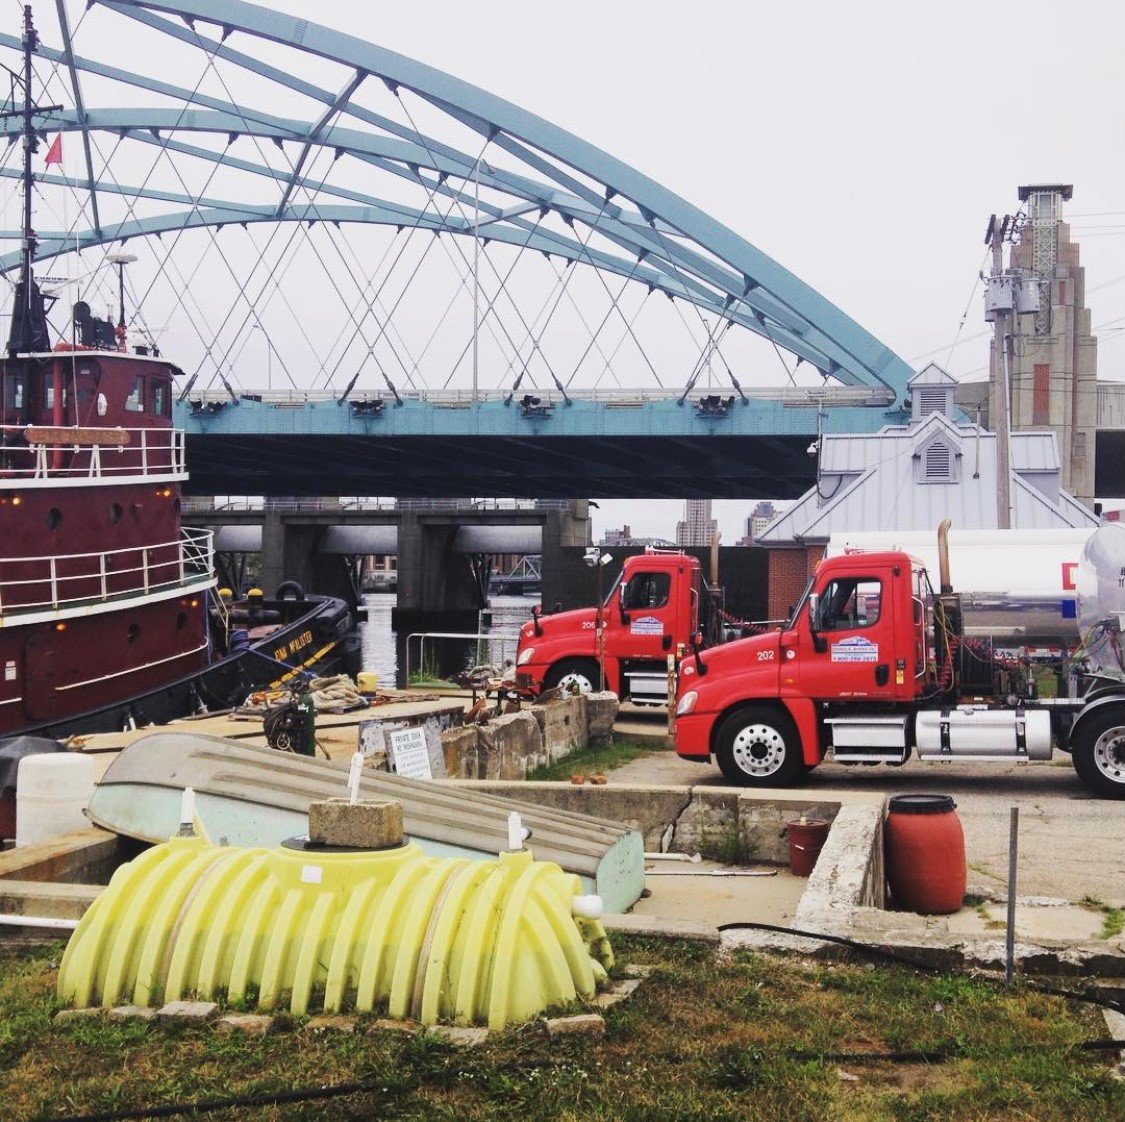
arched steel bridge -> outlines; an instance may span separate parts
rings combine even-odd
[[[65,106],[36,115],[42,134],[68,133],[68,169],[37,174],[38,191],[57,200],[38,220],[38,260],[78,260],[77,277],[50,278],[112,305],[115,273],[104,265],[123,244],[143,257],[128,273],[133,327],[169,319],[162,345],[187,371],[178,407],[201,490],[218,490],[224,469],[261,491],[285,468],[324,455],[319,476],[278,485],[290,493],[314,493],[347,459],[366,459],[381,438],[409,471],[434,466],[426,437],[456,456],[477,454],[461,441],[492,440],[491,468],[463,487],[478,494],[553,493],[503,485],[508,472],[542,485],[526,463],[547,455],[551,471],[572,473],[562,493],[621,493],[619,484],[574,490],[625,449],[649,477],[625,493],[723,493],[758,494],[773,469],[792,478],[773,493],[793,493],[810,473],[805,447],[819,428],[870,430],[900,416],[910,367],[849,316],[750,242],[642,173],[552,123],[464,81],[362,39],[240,0],[93,0],[86,9],[56,0],[53,27],[42,21],[37,104]],[[440,290],[425,274],[441,243],[455,291],[426,301],[432,322],[413,339],[415,294]],[[18,263],[20,230],[7,229],[0,273]],[[308,329],[322,308],[340,320],[335,340]],[[675,476],[695,465],[714,479],[676,489]],[[662,321],[653,327],[652,296],[667,296]],[[10,145],[0,176],[17,177]],[[0,48],[19,49],[19,37],[0,33]],[[564,441],[588,441],[568,462]],[[432,471],[425,480],[395,493],[426,493]],[[544,263],[539,278],[525,275],[529,258]],[[20,122],[0,121],[11,143]],[[184,319],[198,338],[184,339]]]

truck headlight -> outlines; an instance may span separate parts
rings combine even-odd
[[[525,665],[531,661],[536,650],[532,647],[528,647],[519,653],[517,660],[517,665],[521,666]]]
[[[676,716],[685,715],[691,712],[697,700],[698,695],[697,691],[691,690],[684,694],[680,699],[677,705],[676,712]]]

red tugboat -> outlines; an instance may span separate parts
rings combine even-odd
[[[126,353],[124,305],[118,325],[94,318],[84,302],[74,304],[72,341],[50,345],[46,298],[35,281],[33,266],[37,242],[32,223],[32,157],[39,146],[32,115],[47,111],[31,103],[31,59],[39,41],[27,6],[24,24],[23,106],[0,115],[23,117],[23,247],[6,356],[0,363],[0,735],[27,729],[48,733],[91,732],[164,720],[225,704],[297,667],[342,648],[352,622],[345,604],[333,598],[294,598],[235,607],[242,650],[226,651],[227,613],[214,595],[212,533],[181,527],[181,488],[186,479],[184,434],[172,427],[173,378],[181,372],[152,347]]]

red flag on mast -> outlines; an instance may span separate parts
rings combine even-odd
[[[62,146],[62,134],[60,133],[56,137],[52,143],[46,155],[45,162],[45,166],[49,166],[53,163],[61,166],[63,161]]]

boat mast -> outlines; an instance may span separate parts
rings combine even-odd
[[[32,223],[33,156],[38,149],[38,137],[33,124],[34,115],[39,108],[34,103],[32,93],[32,55],[39,47],[39,36],[34,26],[31,5],[27,3],[24,7],[23,56],[23,104],[22,108],[23,160],[22,186],[23,190],[23,229],[20,272],[16,287],[10,331],[7,347],[9,356],[49,350],[50,344],[44,300],[34,279],[33,262],[38,242]]]

